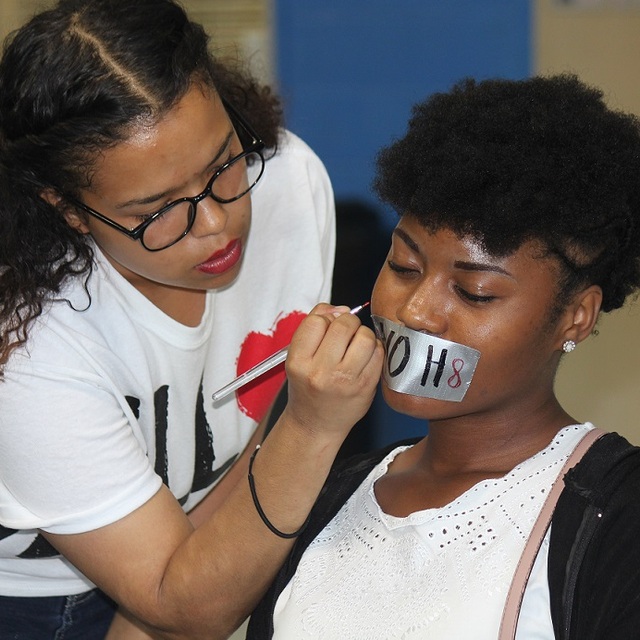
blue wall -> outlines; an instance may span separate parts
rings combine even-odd
[[[285,100],[287,125],[309,143],[323,160],[331,177],[337,198],[356,198],[377,206],[383,226],[391,230],[397,215],[380,207],[371,189],[374,159],[378,149],[403,134],[412,104],[439,90],[446,90],[463,76],[519,78],[529,76],[531,69],[531,0],[300,0],[275,0],[276,72],[280,91]],[[424,431],[424,425],[392,413],[378,401],[380,417],[376,435],[376,445]]]

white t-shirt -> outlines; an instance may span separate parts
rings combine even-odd
[[[396,455],[407,447],[395,449],[374,469],[328,525],[307,548],[292,579],[279,596],[274,611],[274,640],[419,640],[497,640],[502,614],[515,568],[547,494],[568,456],[593,424],[574,425],[561,430],[548,446],[500,479],[482,481],[442,508],[423,510],[401,518],[384,513],[376,500],[374,486]],[[547,576],[548,536],[539,552],[526,589],[516,637],[521,640],[553,640]]]
[[[251,193],[253,209],[252,224],[240,274],[231,287],[207,292],[205,313],[198,327],[184,326],[163,313],[115,271],[96,248],[96,266],[89,281],[90,303],[81,281],[72,282],[60,297],[70,300],[53,303],[30,332],[28,347],[14,354],[7,365],[0,396],[0,595],[42,596],[78,593],[94,586],[61,557],[47,557],[51,551],[34,529],[60,534],[85,532],[115,522],[151,499],[164,481],[187,511],[199,502],[244,448],[284,380],[284,365],[214,405],[211,394],[243,371],[288,343],[297,325],[318,301],[329,301],[335,244],[335,211],[332,188],[322,163],[303,141],[287,132],[280,143],[277,155],[267,161],[263,177]]]

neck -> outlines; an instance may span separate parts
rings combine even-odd
[[[451,474],[462,473],[486,473],[490,475],[502,475],[547,446],[561,428],[577,422],[559,406],[558,399],[554,398],[534,410],[525,412],[521,410],[507,415],[487,416],[476,414],[455,419],[434,421],[429,424],[429,436],[426,443],[422,462],[435,473]]]
[[[522,412],[500,419],[490,419],[478,414],[462,418],[432,421],[429,425],[429,435],[413,447],[395,458],[386,474],[376,482],[375,491],[380,506],[387,513],[402,517],[423,509],[443,507],[478,483],[488,479],[503,477],[519,464],[546,447],[561,428],[576,422],[560,406],[555,399],[543,409],[530,415]]]

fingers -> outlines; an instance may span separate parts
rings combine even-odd
[[[329,307],[330,311],[319,312],[313,311],[301,324],[293,336],[291,344],[290,351],[298,352],[305,357],[312,357],[326,340],[324,347],[325,351],[331,346],[344,350],[346,345],[360,325],[359,319],[347,312],[333,311],[337,307]]]
[[[350,311],[349,307],[342,305],[334,305],[327,303],[319,303],[311,310],[309,315],[327,315],[336,317]]]
[[[315,354],[319,347],[323,346],[325,354],[333,353],[338,354],[343,352],[345,344],[352,339],[353,334],[361,325],[360,321],[353,315],[349,313],[350,309],[345,306],[337,306],[321,303],[314,308],[293,337],[292,344],[294,351],[299,349],[301,355],[309,357]],[[340,318],[342,318],[332,329],[328,329],[331,324]]]
[[[348,313],[348,308],[318,305],[302,323],[293,337],[286,364],[290,388],[290,407],[301,420],[311,423],[319,423],[325,428],[345,429],[344,435],[366,412],[375,393],[383,362],[383,347],[370,329],[362,325],[357,316]]]

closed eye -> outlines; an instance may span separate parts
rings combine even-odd
[[[144,222],[150,218],[156,213],[154,211],[153,213],[145,214],[138,214],[132,217],[136,220],[140,222]]]
[[[239,154],[234,153],[232,149],[228,148],[223,158],[217,158],[206,168],[205,175],[209,181],[212,179],[214,175],[218,173],[218,171]],[[177,200],[171,200],[166,202],[162,208],[158,209],[151,213],[147,214],[138,214],[133,217],[141,222],[141,223],[155,216],[160,219],[164,214],[166,212],[162,210],[169,205],[177,202]]]
[[[401,274],[405,274],[414,273],[418,270],[412,268],[404,267],[398,264],[392,260],[388,260],[387,264],[391,270],[395,272]]]
[[[156,219],[161,218],[165,212],[164,208],[167,206],[166,206],[151,213],[147,214],[139,214],[132,216],[141,223],[157,215]],[[174,202],[176,201],[171,201]],[[171,203],[166,203],[169,204]]]
[[[490,295],[481,295],[473,294],[460,287],[461,286],[456,286],[455,288],[459,295],[465,299],[471,302],[476,303],[486,303],[490,302],[496,298],[496,296]]]
[[[228,149],[224,156],[224,157],[218,159],[208,167],[206,172],[210,178],[224,166],[240,153],[241,151],[236,152],[236,150]]]

